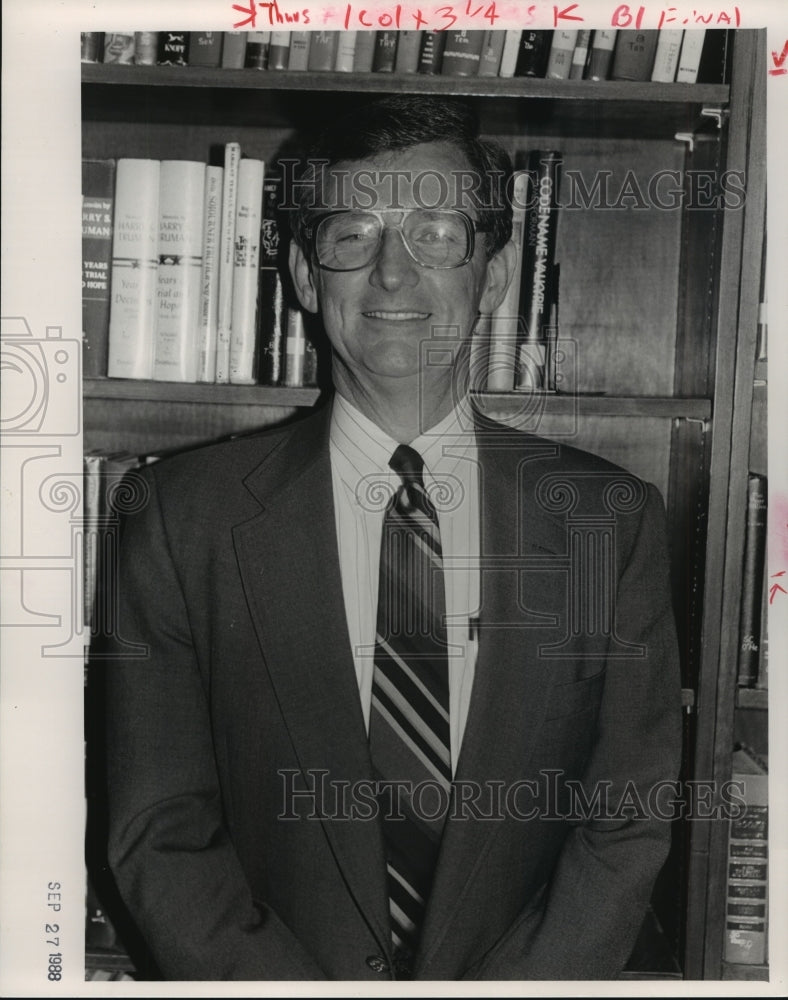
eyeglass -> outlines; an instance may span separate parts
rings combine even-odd
[[[483,231],[482,227],[464,212],[453,209],[415,209],[395,212],[401,216],[399,222],[383,221],[393,210],[374,211],[348,210],[334,211],[321,216],[311,225],[304,227],[304,235],[312,244],[319,266],[328,270],[345,271],[360,269],[371,263],[378,256],[384,229],[389,228],[399,231],[409,254],[417,263],[426,268],[443,269],[455,268],[466,264],[474,254],[475,231]]]

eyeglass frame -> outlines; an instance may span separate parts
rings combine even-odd
[[[427,269],[436,270],[451,270],[465,265],[472,259],[476,246],[475,233],[480,232],[490,232],[492,227],[481,225],[478,221],[473,219],[463,210],[450,208],[441,208],[427,209],[418,207],[410,209],[339,209],[327,211],[319,214],[308,224],[302,225],[301,232],[305,242],[309,244],[316,262],[321,269],[337,273],[347,273],[363,269],[373,263],[379,256],[383,232],[387,228],[392,228],[399,232],[405,249],[416,264]],[[317,228],[328,218],[347,214],[357,212],[377,217],[382,226],[375,254],[365,263],[353,268],[337,268],[321,263],[317,255],[316,240]],[[464,258],[456,264],[447,265],[423,263],[416,257],[404,235],[402,228],[406,216],[417,211],[430,211],[446,213],[461,217],[464,221],[468,238],[468,249]],[[380,216],[391,212],[399,212],[402,217],[397,226],[384,225]]]

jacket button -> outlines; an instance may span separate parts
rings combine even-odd
[[[385,959],[378,955],[373,955],[366,958],[366,963],[371,970],[377,973],[383,974],[389,972],[389,966]]]

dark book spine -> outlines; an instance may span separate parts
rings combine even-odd
[[[609,75],[612,62],[617,30],[603,30],[599,29],[593,31],[587,67],[584,73],[584,78],[595,81],[606,80]]]
[[[197,66],[211,68],[219,67],[221,63],[223,34],[219,32],[206,31],[208,32],[190,32],[189,45],[189,62],[191,66]]]
[[[82,281],[83,374],[89,377],[103,377],[107,375],[113,223],[115,160],[87,160],[82,161]]]
[[[630,81],[649,81],[651,76],[659,34],[658,30],[650,29],[644,31],[622,30],[618,32],[612,66],[611,78],[615,80]]]
[[[435,75],[441,73],[441,67],[443,52],[447,36],[446,32],[425,31],[422,40],[417,71],[422,74]]]
[[[545,368],[548,331],[553,301],[553,288],[555,248],[558,214],[558,195],[562,157],[559,152],[534,150],[528,155],[526,163],[518,162],[515,166],[527,169],[530,179],[530,188],[524,238],[519,314],[523,322],[523,340],[518,349],[516,388],[521,391],[542,390],[548,387]]]
[[[248,32],[245,55],[244,68],[262,70],[266,70],[268,66],[268,60],[271,31]]]
[[[730,56],[729,33],[727,29],[706,29],[698,69],[697,82],[714,84],[725,83],[728,78],[728,64]]]
[[[158,65],[173,65],[184,66],[188,65],[188,52],[189,32],[178,32],[166,31],[159,33],[157,60]]]
[[[372,72],[383,72],[390,73],[394,71],[396,59],[398,31],[376,31],[372,68]]]
[[[338,37],[338,31],[318,31],[311,34],[307,69],[311,71],[333,71],[335,65]]]
[[[100,62],[102,58],[104,42],[104,32],[84,32],[80,34],[80,56],[81,62],[94,63]]]
[[[281,275],[279,270],[280,238],[278,215],[281,197],[282,179],[277,175],[267,175],[264,181],[260,249],[260,269],[258,303],[258,333],[259,357],[258,380],[260,384],[276,385],[281,383],[284,343],[287,321],[287,312]]]
[[[484,41],[485,32],[478,30],[449,31],[445,44],[441,68],[442,75],[463,76],[474,76],[478,75],[481,52]]]
[[[395,73],[417,73],[421,43],[423,32],[406,30],[398,33],[397,48],[395,67]]]
[[[748,478],[748,491],[747,514],[741,596],[737,682],[740,686],[752,686],[757,682],[760,646],[761,608],[765,562],[767,524],[767,478],[761,475],[750,474]]]
[[[553,31],[549,30],[541,30],[537,31],[522,31],[520,41],[520,45],[515,72],[515,76],[544,77],[552,43]]]
[[[584,78],[585,73],[588,62],[592,31],[588,30],[579,30],[577,34],[577,38],[574,50],[570,69],[569,78],[575,80],[580,80]]]

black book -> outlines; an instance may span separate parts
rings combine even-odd
[[[258,380],[260,384],[276,385],[281,383],[283,374],[284,339],[287,325],[287,311],[281,274],[279,270],[280,236],[278,215],[281,196],[282,178],[276,175],[267,175],[264,181],[260,249],[260,261],[258,303],[258,329],[259,363]]]
[[[447,32],[424,31],[421,46],[418,65],[418,73],[431,75],[440,74],[443,54],[447,36]]]
[[[553,31],[549,30],[539,31],[522,31],[520,41],[520,47],[514,76],[526,76],[543,78],[546,72],[553,35]]]
[[[158,40],[157,65],[176,65],[183,66],[188,65],[189,32],[183,32],[161,31]]]
[[[737,683],[741,686],[752,686],[757,682],[761,640],[761,608],[765,562],[767,522],[767,480],[765,476],[751,473],[748,477],[747,517],[741,594]]]

